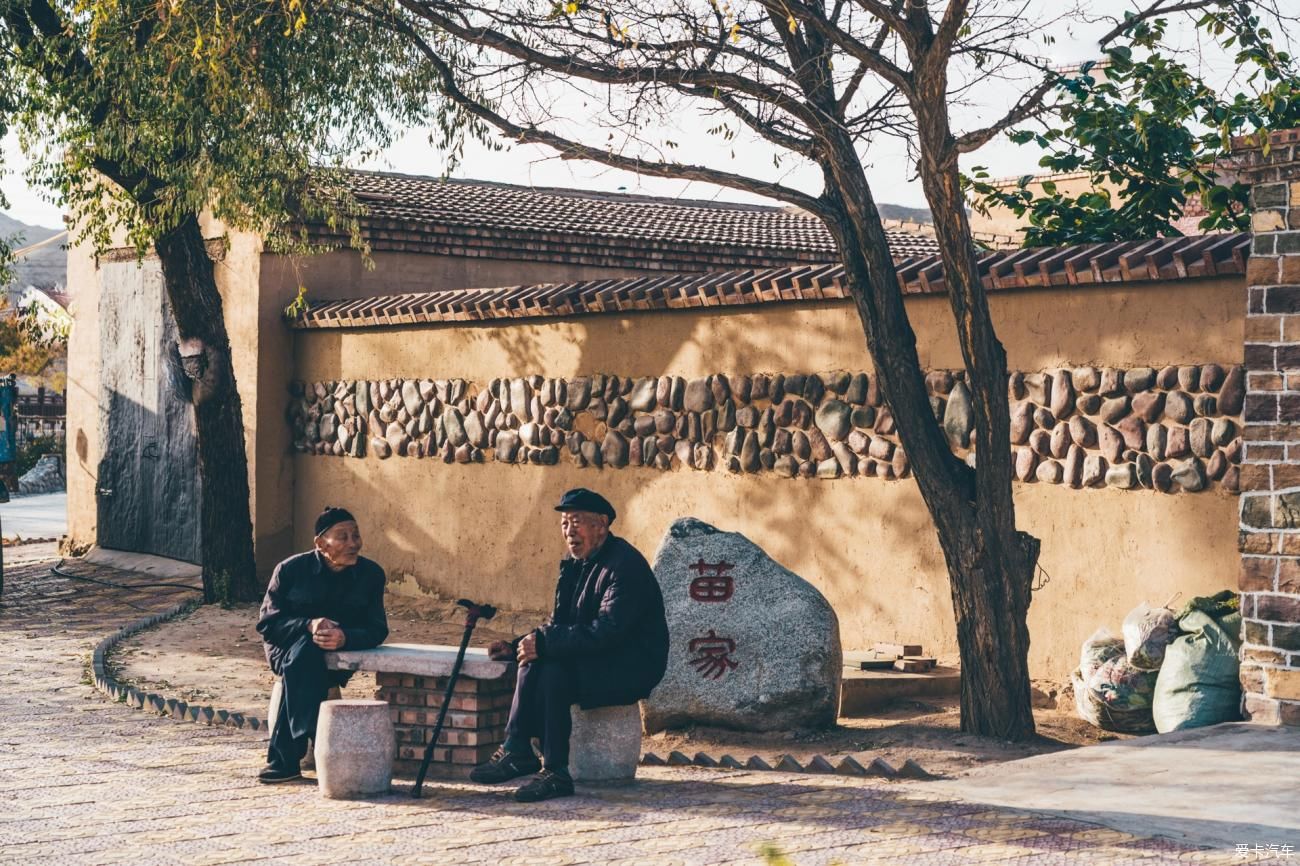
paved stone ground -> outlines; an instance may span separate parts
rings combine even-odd
[[[538,866],[587,863],[674,864],[762,863],[762,846],[775,843],[795,865],[845,864],[1111,863],[1242,862],[1232,852],[1191,850],[1180,844],[1014,809],[955,803],[916,784],[903,785],[828,777],[647,767],[633,786],[583,789],[579,796],[528,807],[512,802],[507,790],[433,783],[422,800],[412,800],[405,785],[386,798],[360,802],[325,801],[310,783],[261,787],[252,780],[265,751],[257,733],[168,721],[105,700],[87,685],[85,670],[92,645],[111,630],[173,605],[190,594],[186,590],[107,587],[52,575],[47,562],[15,566],[8,574],[0,616],[0,862],[76,864],[379,863],[439,864],[480,863]],[[136,586],[157,579],[81,564],[78,572]]]
[[[10,501],[0,505],[0,528],[5,538],[57,538],[66,532],[66,492],[32,495],[14,495]]]

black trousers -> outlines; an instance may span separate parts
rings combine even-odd
[[[518,668],[516,687],[506,731],[508,737],[525,739],[536,737],[541,741],[544,767],[552,770],[567,771],[569,760],[569,744],[572,727],[570,706],[577,700],[578,686],[576,668],[571,664],[538,659]]]
[[[278,768],[297,768],[306,753],[308,739],[314,737],[321,703],[328,695],[330,688],[344,685],[350,677],[350,672],[329,671],[325,666],[324,651],[313,642],[309,634],[294,642],[278,659],[279,665],[272,664],[273,671],[281,677],[282,688],[276,723],[271,733],[267,759],[269,764]]]

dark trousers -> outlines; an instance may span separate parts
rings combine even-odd
[[[570,706],[576,701],[578,688],[576,672],[573,665],[538,659],[519,668],[514,696],[506,731],[508,737],[525,739],[536,737],[541,741],[544,767],[552,770],[567,771],[569,760],[569,743],[572,726]]]
[[[267,759],[269,764],[278,768],[297,768],[306,753],[308,739],[314,737],[321,702],[327,698],[330,687],[344,685],[351,674],[327,670],[325,666],[324,651],[313,642],[309,634],[296,641],[275,660],[279,663],[272,665],[273,671],[281,677],[282,688],[276,723],[271,733]]]

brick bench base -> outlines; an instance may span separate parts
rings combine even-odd
[[[487,761],[505,738],[505,729],[514,690],[514,677],[513,673],[494,680],[460,679],[457,683],[441,735],[430,765],[429,776],[445,778],[465,778],[474,765]],[[389,702],[397,743],[394,775],[413,778],[418,770],[438,717],[448,681],[447,677],[424,677],[378,672],[375,698]]]
[[[326,664],[330,669],[375,672],[377,679],[376,699],[387,701],[395,731],[396,751],[393,769],[395,777],[411,778],[417,773],[440,710],[457,651],[457,647],[408,644],[388,644],[372,650],[326,653]],[[468,649],[428,774],[436,778],[465,778],[474,765],[486,761],[505,738],[505,729],[515,685],[514,665],[489,659],[485,649]]]

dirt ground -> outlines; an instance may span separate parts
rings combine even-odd
[[[643,749],[665,757],[674,749],[691,756],[702,751],[716,758],[728,753],[743,761],[756,754],[774,765],[786,753],[805,763],[818,753],[834,760],[850,754],[865,765],[878,756],[897,768],[910,757],[932,774],[951,777],[981,766],[1123,737],[1088,726],[1074,715],[1072,699],[1067,691],[1054,701],[1047,698],[1053,684],[1035,683],[1042,706],[1034,711],[1039,735],[1028,743],[1013,744],[960,732],[957,701],[900,700],[865,718],[842,718],[833,730],[763,734],[697,727],[645,736]],[[273,679],[265,662],[256,628],[257,607],[249,605],[228,609],[210,605],[120,643],[108,661],[122,682],[194,703],[265,717]],[[435,611],[420,610],[399,598],[389,598],[390,643],[459,644],[463,620],[449,604]],[[474,630],[473,647],[526,631],[542,617],[536,612],[504,612],[493,621]],[[375,687],[372,674],[357,674],[345,690],[347,697],[371,697]]]

